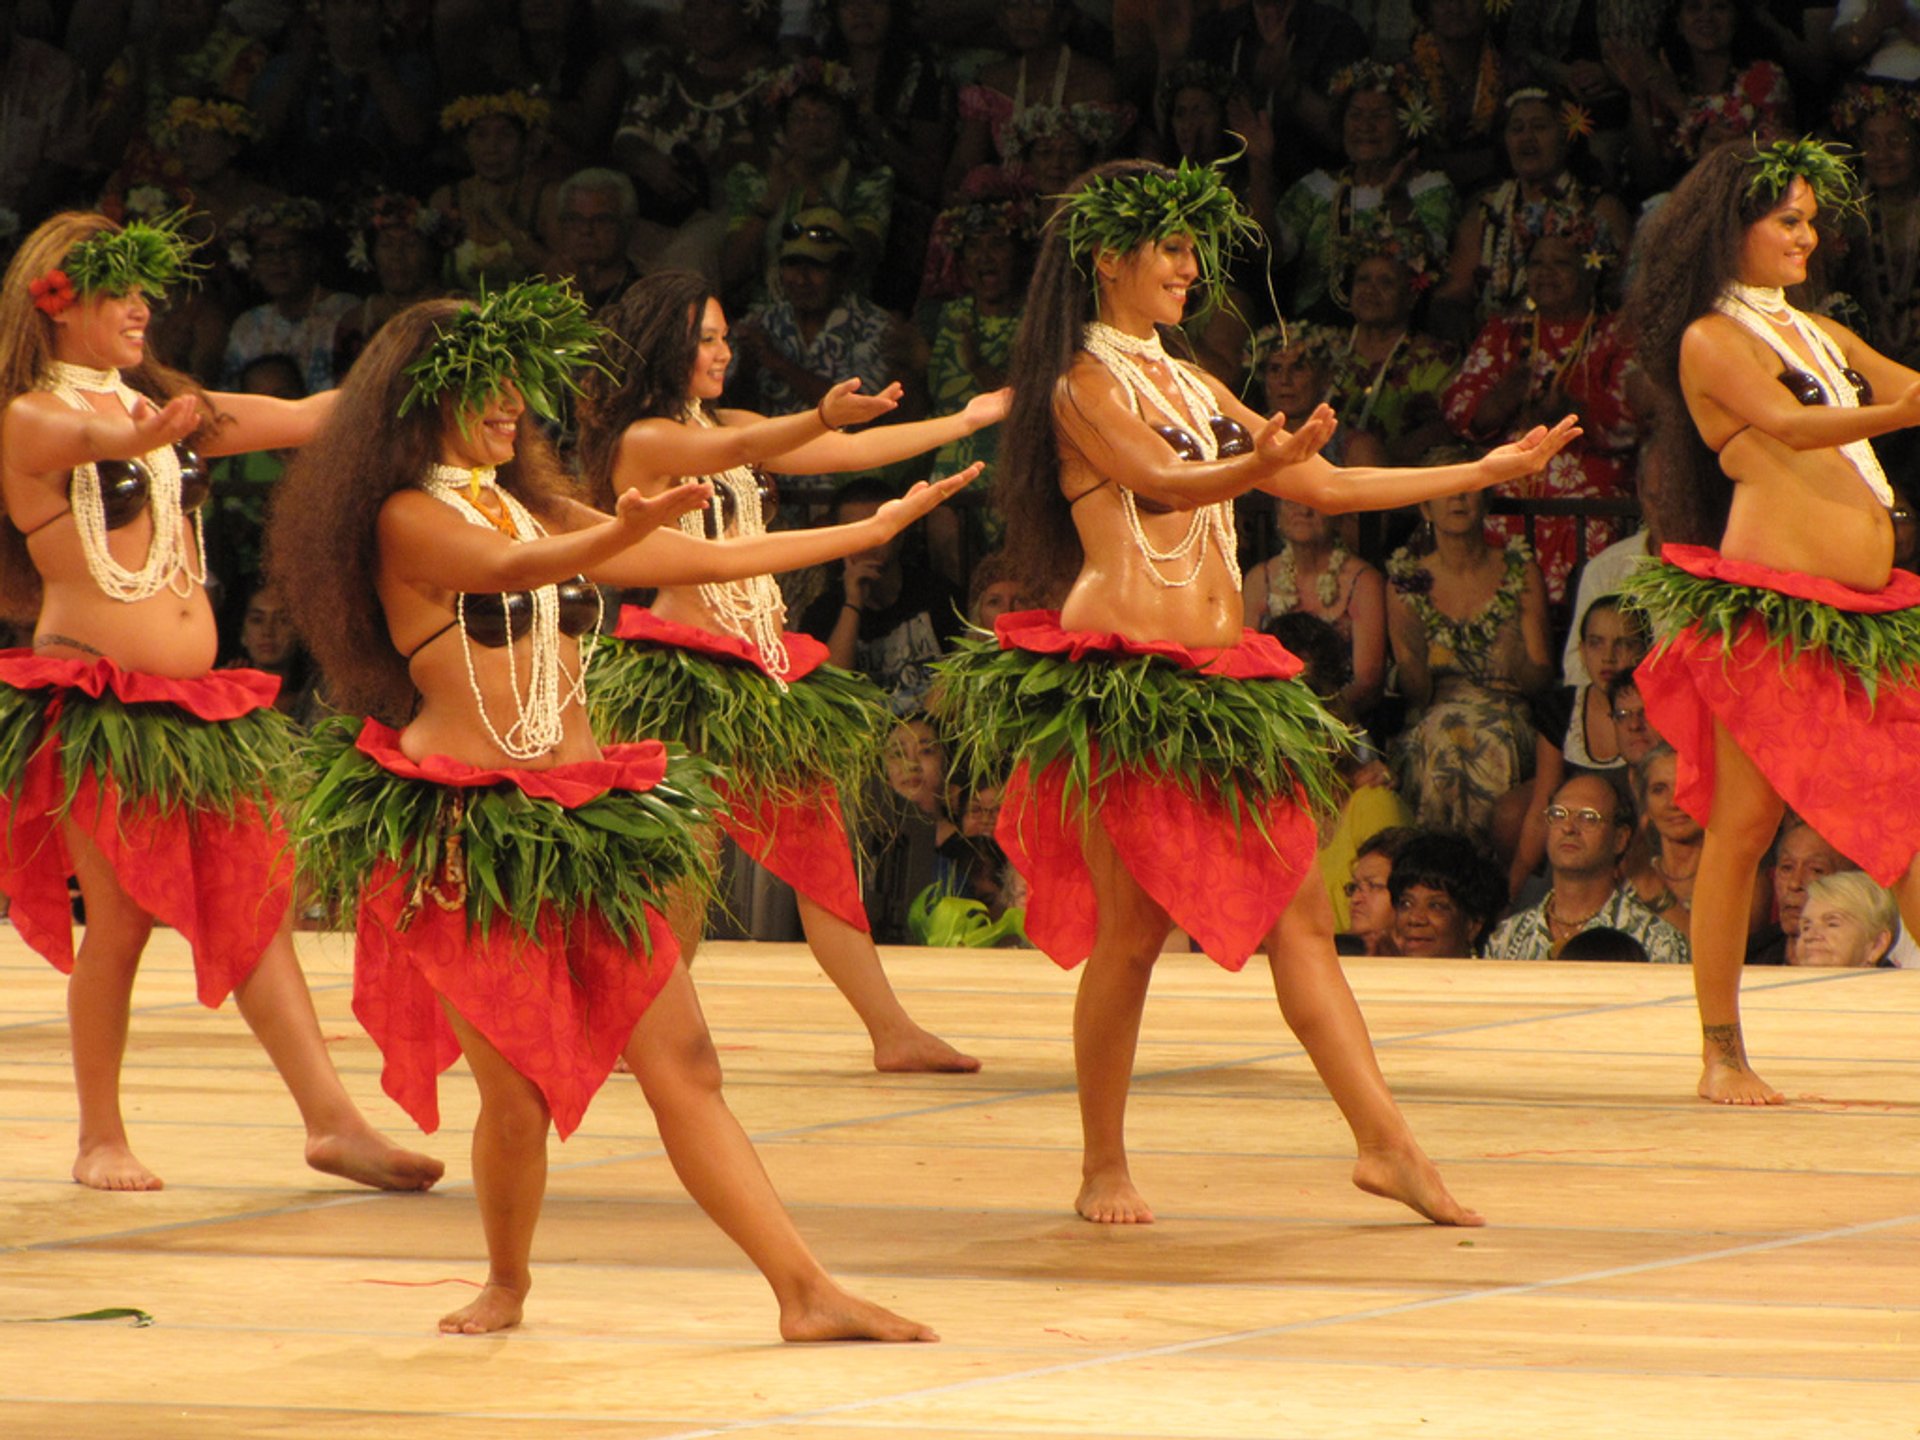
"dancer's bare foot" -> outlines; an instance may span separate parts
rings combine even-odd
[[[524,1293],[489,1280],[472,1303],[441,1318],[438,1327],[442,1333],[473,1335],[490,1333],[514,1327],[520,1323],[523,1315]]]
[[[790,1342],[816,1342],[840,1340],[869,1340],[885,1342],[932,1342],[940,1338],[931,1328],[846,1292],[824,1275],[793,1298],[782,1303],[779,1327],[782,1338]]]
[[[72,1170],[73,1180],[89,1188],[110,1191],[160,1191],[165,1183],[136,1158],[124,1142],[96,1145],[81,1145]]]
[[[1150,1207],[1133,1183],[1128,1172],[1123,1168],[1116,1171],[1100,1171],[1085,1175],[1074,1208],[1087,1221],[1104,1224],[1150,1224],[1155,1221]]]
[[[306,1147],[306,1160],[311,1168],[374,1188],[390,1190],[427,1190],[443,1176],[445,1166],[440,1160],[398,1146],[368,1127],[336,1134],[310,1135]]]
[[[1368,1193],[1401,1202],[1436,1224],[1473,1227],[1486,1224],[1484,1217],[1460,1204],[1451,1194],[1433,1163],[1411,1139],[1401,1144],[1362,1151],[1356,1161],[1352,1178],[1357,1187]]]
[[[963,1053],[931,1033],[917,1026],[901,1035],[875,1040],[874,1063],[876,1071],[889,1073],[908,1072],[975,1073],[982,1067],[979,1060]]]
[[[1718,1104],[1752,1106],[1779,1105],[1786,1103],[1786,1097],[1744,1064],[1730,1064],[1716,1056],[1705,1062],[1697,1090],[1701,1098]]]
[[[1748,1063],[1741,1026],[1737,1023],[1703,1025],[1703,1073],[1696,1091],[1702,1098],[1720,1104],[1754,1106],[1786,1103],[1785,1096],[1757,1076]]]

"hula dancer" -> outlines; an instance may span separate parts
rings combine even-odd
[[[1339,469],[1316,456],[1335,422],[1323,405],[1294,432],[1245,408],[1222,384],[1163,350],[1158,328],[1179,326],[1191,290],[1221,283],[1223,252],[1253,225],[1211,168],[1119,161],[1083,176],[1046,229],[1013,362],[1014,400],[1001,460],[1002,505],[1020,574],[1073,577],[1063,611],[1003,615],[995,644],[977,641],[948,667],[954,731],[987,775],[1013,768],[997,831],[1001,844],[1031,884],[1027,931],[1063,967],[1085,962],[1073,1035],[1085,1150],[1077,1211],[1089,1220],[1125,1224],[1154,1218],[1128,1171],[1123,1121],[1142,1008],[1160,945],[1176,922],[1229,970],[1265,944],[1282,1010],[1352,1127],[1360,1150],[1354,1181],[1442,1223],[1481,1223],[1452,1197],[1392,1100],[1333,949],[1331,908],[1316,870],[1313,805],[1328,801],[1342,732],[1295,679],[1301,664],[1271,639],[1243,629],[1230,500],[1254,488],[1328,512],[1402,505],[1535,472],[1578,430],[1569,419],[1467,465],[1420,470]]]
[[[880,1071],[975,1071],[979,1064],[912,1021],[887,979],[873,942],[840,804],[858,795],[878,769],[880,747],[893,722],[880,695],[863,679],[826,663],[827,647],[808,635],[784,631],[785,607],[770,574],[743,581],[663,588],[651,608],[623,607],[612,650],[596,677],[593,702],[600,728],[609,736],[661,735],[680,742],[718,766],[725,805],[717,821],[744,851],[794,888],[804,934],[816,959],[865,1023]],[[671,270],[640,281],[605,315],[626,361],[623,379],[598,371],[585,380],[581,446],[586,477],[602,500],[630,488],[657,495],[680,476],[705,477],[715,492],[709,508],[681,517],[681,527],[693,536],[764,536],[760,465],[806,474],[865,469],[900,461],[966,436],[1005,416],[1006,391],[981,395],[950,417],[839,434],[894,408],[899,386],[865,397],[854,380],[833,386],[812,411],[772,419],[717,405],[731,356],[724,313],[701,276]],[[704,899],[675,917],[683,959],[691,962],[703,925]]]
[[[330,1062],[292,945],[288,921],[292,861],[271,789],[289,733],[272,705],[278,679],[252,670],[212,671],[217,644],[199,523],[209,484],[202,457],[303,444],[330,409],[331,393],[298,402],[205,392],[146,352],[150,304],[193,269],[178,219],[121,228],[97,214],[55,215],[27,238],[0,284],[0,459],[6,525],[0,525],[0,595],[8,614],[34,620],[33,648],[0,653],[0,885],[22,938],[69,976],[69,1012],[81,1127],[73,1178],[99,1190],[159,1190],[162,1180],[132,1153],[120,1108],[119,1085],[135,972],[156,919],[190,941],[200,1001],[215,1008],[231,993],[293,1095],[307,1129],[306,1161],[316,1169],[381,1188],[426,1189],[443,1173],[439,1161],[398,1148],[376,1133],[351,1102]],[[75,954],[67,880],[77,875],[88,924]]]
[[[451,300],[420,303],[388,321],[353,368],[330,423],[286,475],[269,538],[270,566],[302,604],[300,628],[343,702],[372,713],[356,737],[344,722],[320,743],[317,780],[302,802],[298,830],[320,894],[358,921],[354,1009],[385,1055],[384,1086],[425,1129],[437,1125],[437,1075],[464,1052],[481,1091],[472,1167],[486,1233],[490,1276],[476,1300],[441,1319],[442,1331],[478,1334],[517,1325],[530,1284],[529,1249],[545,1186],[547,1128],[571,1132],[619,1056],[639,1078],[673,1165],[695,1200],[738,1242],[775,1288],[785,1338],[932,1338],[925,1328],[841,1291],[806,1249],[722,1096],[718,1062],[661,908],[674,889],[702,882],[698,829],[710,800],[701,766],[653,741],[598,747],[582,699],[603,583],[624,586],[738,578],[795,554],[814,564],[885,536],[927,511],[955,487],[922,487],[864,528],[713,546],[661,527],[708,497],[705,486],[683,486],[652,500],[628,491],[610,516],[567,498],[565,478],[526,411],[549,415],[598,341],[576,296],[551,286],[527,283],[468,306]]]
[[[1784,1097],[1750,1068],[1740,1024],[1739,989],[1752,886],[1787,805],[1897,897],[1908,927],[1920,933],[1920,807],[1920,577],[1893,569],[1892,493],[1867,439],[1920,423],[1920,373],[1885,358],[1841,324],[1794,309],[1782,290],[1805,281],[1819,216],[1855,204],[1851,175],[1834,151],[1818,143],[1741,140],[1707,153],[1650,222],[1629,306],[1640,362],[1670,409],[1660,420],[1663,561],[1635,573],[1628,591],[1652,617],[1661,641],[1636,674],[1650,722],[1678,752],[1677,799],[1706,829],[1690,920],[1695,985],[1703,1034],[1702,1098],[1730,1104],[1780,1103]]]

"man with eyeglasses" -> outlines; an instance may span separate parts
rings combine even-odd
[[[1686,936],[1660,918],[1619,883],[1618,867],[1633,831],[1631,806],[1607,779],[1588,773],[1569,778],[1556,790],[1546,810],[1547,860],[1553,886],[1541,904],[1513,915],[1495,927],[1486,952],[1490,958],[1540,960],[1557,958],[1569,939],[1600,926],[1619,931],[1638,941],[1652,963],[1685,964],[1689,959]]]
[[[638,276],[629,254],[638,212],[637,194],[629,177],[608,168],[590,168],[576,172],[561,183],[557,196],[557,236],[554,252],[557,267],[554,278],[570,277],[591,311],[618,298]]]

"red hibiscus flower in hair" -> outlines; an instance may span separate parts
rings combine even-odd
[[[53,269],[30,282],[29,288],[35,307],[50,316],[58,315],[76,302],[76,295],[71,281],[63,270]]]

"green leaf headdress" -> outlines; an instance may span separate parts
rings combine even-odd
[[[429,406],[449,397],[463,427],[468,416],[484,408],[509,382],[519,390],[529,409],[545,419],[559,420],[561,397],[580,392],[578,373],[583,366],[602,367],[596,357],[603,331],[591,322],[583,299],[568,285],[526,281],[480,299],[442,324],[429,350],[404,371],[414,382],[399,410],[403,416],[416,406]]]
[[[154,221],[132,221],[120,229],[100,231],[70,248],[60,268],[78,296],[100,295],[123,296],[135,290],[155,299],[183,280],[189,280],[202,268],[191,257],[196,244],[183,233],[189,212],[181,208]]]
[[[1202,165],[1183,158],[1176,169],[1157,168],[1130,174],[1099,176],[1066,198],[1057,220],[1064,225],[1067,248],[1085,274],[1094,255],[1103,250],[1125,254],[1146,243],[1155,243],[1180,234],[1193,237],[1207,309],[1216,304],[1225,272],[1224,259],[1239,253],[1246,242],[1261,240],[1259,227],[1225,182],[1224,169],[1237,155]]]
[[[1821,207],[1840,215],[1859,210],[1863,204],[1844,147],[1815,140],[1808,135],[1797,140],[1778,140],[1765,145],[1755,142],[1753,153],[1748,162],[1754,172],[1747,188],[1747,195],[1770,206],[1780,203],[1795,177],[1805,180]]]

